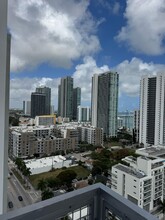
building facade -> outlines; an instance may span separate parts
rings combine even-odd
[[[36,87],[36,92],[39,93],[45,94],[45,107],[46,105],[45,109],[46,107],[45,113],[46,115],[50,115],[51,113],[51,88],[47,87],[38,87],[37,89]]]
[[[133,130],[133,134],[134,142],[140,143],[139,142],[139,133],[140,119],[140,110],[135,110],[134,113],[134,119]]]
[[[98,127],[103,128],[104,133],[109,137],[112,137],[117,135],[117,122],[118,102],[118,89],[119,75],[115,72],[109,72],[111,71],[98,75],[95,74],[92,79],[92,105],[91,103],[92,110],[91,108],[92,114],[92,125]]]
[[[139,143],[143,143],[145,146],[150,145],[165,145],[165,122],[164,118],[165,107],[164,102],[165,104],[165,96],[164,92],[165,84],[165,74],[163,73],[158,73],[157,76],[144,76],[141,78],[140,91],[140,120],[139,139]]]
[[[119,125],[118,123],[118,128],[122,127],[123,127],[128,131],[132,132],[133,126],[133,116],[134,116],[133,112],[127,111],[123,112],[119,112],[118,114],[118,118],[121,119]],[[119,126],[120,124],[120,127]]]
[[[77,118],[78,122],[89,122],[90,120],[90,107],[88,107],[78,106],[77,111],[77,115],[78,117]]]
[[[42,116],[36,116],[35,119],[35,124],[36,126],[45,125],[45,126],[54,125],[56,124],[56,116],[54,115],[44,115]]]
[[[44,115],[46,114],[46,95],[41,93],[33,92],[31,95],[31,117],[34,118],[37,116]]]
[[[79,133],[79,141],[89,143],[87,144],[91,144],[95,146],[103,146],[103,129],[101,128],[91,127],[81,126],[83,127],[78,127]]]
[[[62,78],[61,79],[61,83],[58,87],[58,116],[65,117],[67,117],[71,119],[73,118],[73,78],[69,76],[66,77]]]
[[[130,156],[125,158],[124,161],[129,165],[118,164],[112,167],[112,184],[111,188],[113,190],[140,207],[150,212],[155,211],[160,205],[160,201],[162,201],[164,196],[163,197],[164,189],[164,173],[165,169],[164,160],[159,158],[152,159],[142,156],[135,158]]]
[[[52,153],[69,150],[74,150],[77,145],[77,138],[73,134],[69,136],[68,134],[64,137],[61,136],[61,132],[58,131],[54,126],[50,127],[41,126],[35,127],[31,127],[27,126],[29,127],[11,127],[9,133],[9,149],[11,156],[16,157],[25,158],[29,156],[32,156],[37,155],[40,157],[46,154],[47,155],[51,155]]]
[[[78,116],[77,113],[78,115],[77,110],[78,106],[82,105],[81,104],[81,88],[77,87],[78,88],[74,88],[73,91],[73,120],[78,120]]]

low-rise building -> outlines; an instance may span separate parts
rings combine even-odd
[[[56,156],[47,157],[39,159],[24,160],[25,163],[27,168],[30,168],[31,174],[32,175],[41,173],[50,171],[53,167],[55,169],[65,167],[70,167],[72,164],[72,160],[68,160],[64,157],[60,155]]]
[[[56,123],[56,116],[54,115],[44,115],[42,116],[36,116],[35,119],[35,125],[38,126],[42,125],[45,126],[55,125]]]

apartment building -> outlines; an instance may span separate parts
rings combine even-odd
[[[135,140],[138,144],[139,140],[139,133],[140,119],[140,110],[135,110],[134,113],[134,121],[133,128],[134,142]]]
[[[145,146],[152,145],[165,145],[165,123],[164,119],[165,103],[165,73],[159,73],[155,76],[150,76],[146,75],[141,78],[140,89],[140,120],[139,139],[139,143],[143,143]]]
[[[56,124],[56,116],[54,115],[44,115],[42,116],[36,116],[35,119],[35,124],[36,126],[45,125],[45,126],[54,125]]]
[[[118,164],[112,167],[112,182],[111,189],[118,193],[135,204],[144,209],[151,212],[157,209],[160,203],[163,199],[164,177],[164,169],[165,171],[164,159],[156,158],[151,159],[143,156],[136,158],[130,156],[123,159],[128,165]]]
[[[65,137],[60,137],[61,135],[58,130],[54,127],[43,127],[45,126],[37,127],[27,127],[29,126],[21,128],[22,127],[14,127],[10,128],[9,135],[9,152],[11,156],[23,158],[29,156],[34,156],[32,155],[37,154],[40,156],[47,154],[49,155],[57,151],[68,150],[74,150],[77,145],[77,140],[75,136],[69,135]]]
[[[78,106],[77,111],[78,118],[78,122],[89,122],[90,120],[90,107],[88,107]]]
[[[81,142],[88,142],[86,143],[91,144],[95,146],[102,146],[103,144],[103,129],[101,128],[91,127],[81,126],[83,127],[78,127],[79,133],[79,138]]]

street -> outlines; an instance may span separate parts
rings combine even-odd
[[[34,203],[40,200],[40,194],[34,190],[32,185],[30,190],[25,190],[23,186],[20,183],[13,173],[12,174],[8,179],[7,202],[11,201],[13,204],[13,208],[9,208],[8,206],[8,211],[17,209]],[[9,169],[9,173],[10,173],[13,171],[10,169],[14,168],[15,165],[14,164],[12,161],[9,161],[8,165]],[[23,200],[24,201],[19,201],[18,196],[22,196]]]

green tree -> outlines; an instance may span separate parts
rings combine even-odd
[[[56,188],[61,186],[61,182],[59,178],[55,178],[52,177],[47,179],[46,178],[47,186],[51,188]]]
[[[57,178],[60,179],[61,182],[66,184],[67,186],[71,184],[72,180],[76,178],[77,175],[75,171],[71,170],[66,170],[64,171],[63,171],[59,174],[58,174]]]
[[[92,169],[91,173],[93,177],[97,175],[97,174],[101,175],[102,171],[101,167],[97,166],[94,166]]]
[[[46,191],[47,183],[44,179],[40,179],[37,186],[38,190],[44,191],[45,189]]]
[[[54,195],[52,191],[48,188],[49,189],[44,189],[46,190],[42,191],[41,197],[42,195],[42,200],[46,200],[50,198],[54,197]]]

